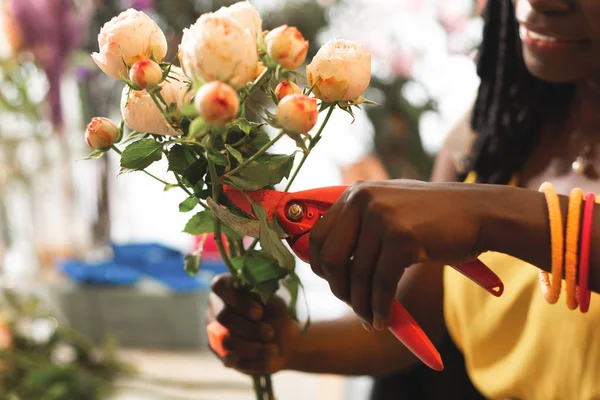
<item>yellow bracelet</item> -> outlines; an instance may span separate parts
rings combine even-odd
[[[540,286],[545,299],[550,304],[555,304],[559,299],[561,287],[564,250],[563,219],[560,207],[558,196],[554,187],[551,183],[546,182],[541,185],[539,191],[544,193],[547,204],[550,227],[552,264],[551,268],[552,282],[550,282],[549,275],[546,271],[540,270],[539,273]]]
[[[567,229],[565,241],[565,255],[566,299],[567,307],[571,310],[575,310],[578,306],[577,289],[577,285],[576,281],[577,277],[579,238],[581,223],[581,208],[584,196],[583,191],[578,188],[574,188],[571,193],[569,199],[567,222]]]

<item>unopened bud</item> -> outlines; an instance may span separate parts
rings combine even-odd
[[[94,117],[86,128],[85,135],[86,141],[89,147],[95,150],[104,151],[108,150],[115,142],[119,134],[119,127],[114,122],[107,118],[101,117]]]
[[[207,123],[219,126],[223,126],[235,119],[239,110],[239,99],[236,91],[231,86],[219,81],[212,81],[202,86],[198,91],[195,97],[195,103],[197,111],[204,119]]]
[[[156,88],[163,80],[163,72],[159,64],[149,59],[138,60],[131,68],[129,76],[131,82],[140,89],[150,90]]]

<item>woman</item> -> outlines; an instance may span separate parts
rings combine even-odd
[[[478,72],[482,80],[473,113],[472,125],[477,135],[465,165],[476,184],[411,182],[407,181],[367,182],[351,187],[311,233],[311,268],[328,281],[334,294],[351,305],[371,334],[360,332],[358,318],[315,325],[306,337],[300,337],[297,327],[283,315],[281,304],[277,300],[263,309],[228,288],[227,279],[216,282],[214,290],[227,305],[216,316],[232,330],[226,344],[231,351],[226,363],[243,371],[293,369],[305,371],[356,374],[385,374],[408,368],[415,360],[408,351],[397,346],[383,328],[388,323],[392,300],[395,294],[437,344],[447,330],[464,356],[469,377],[485,398],[554,399],[600,399],[600,386],[595,382],[600,373],[600,297],[593,293],[590,313],[567,310],[563,303],[549,306],[540,292],[537,269],[551,270],[551,249],[547,206],[538,189],[544,181],[551,181],[559,192],[562,215],[567,216],[568,193],[577,186],[585,192],[600,193],[598,174],[600,159],[595,158],[600,131],[600,2],[585,0],[496,0],[488,2],[483,46],[479,55]],[[469,260],[483,252],[480,258],[502,278],[506,289],[502,298],[495,298],[449,268],[440,267]],[[600,207],[595,207],[590,263],[590,288],[597,294],[600,290]],[[449,181],[458,174],[449,156],[443,152],[437,161],[434,181]],[[420,261],[427,263],[404,269]]]

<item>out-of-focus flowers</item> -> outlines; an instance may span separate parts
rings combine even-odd
[[[46,73],[49,83],[49,100],[51,112],[51,119],[56,130],[60,132],[63,127],[60,81],[66,67],[67,58],[79,45],[84,36],[83,32],[93,14],[93,10],[91,5],[82,11],[77,10],[72,0],[7,0],[5,12],[13,33],[13,40],[18,46],[18,52],[31,54],[38,65]]]

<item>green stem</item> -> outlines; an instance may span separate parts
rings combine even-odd
[[[271,140],[254,154],[232,170],[224,174],[220,179],[222,181],[227,177],[235,174],[247,166],[252,162],[258,157],[264,153],[279,140],[285,135],[285,131],[281,131],[275,138]]]
[[[161,105],[160,101],[156,94],[152,92],[149,92],[149,94],[156,106],[158,108],[165,119],[173,129],[176,129],[181,131],[181,128],[173,122]]]
[[[145,170],[140,170],[143,172],[154,179],[161,183],[165,185],[171,185],[171,184],[157,177],[149,172]],[[111,149],[115,151],[117,154],[122,155],[122,151],[121,151],[114,145],[110,147],[112,148]]]
[[[320,139],[322,133],[332,114],[335,107],[335,103],[330,105],[326,116],[316,135],[310,140],[309,147],[308,151],[305,152],[298,166],[295,170],[292,176],[289,181],[288,181],[284,190],[285,192],[289,191],[299,172],[303,166],[311,151]]]
[[[214,214],[214,238],[220,255],[223,261],[230,272],[234,277],[236,276],[235,269],[232,264],[225,250],[222,238],[222,224],[220,219]],[[220,192],[220,186],[218,183],[218,178],[215,165],[213,161],[207,156],[206,158],[208,162],[209,172],[211,177],[212,193],[213,200],[218,204],[219,200]]]
[[[268,68],[265,68],[261,73],[246,91],[246,95],[244,97],[240,96],[240,103],[245,103],[245,102],[248,98],[253,90],[258,86],[264,77],[268,74],[269,70]]]
[[[274,395],[273,390],[272,379],[270,374],[266,374],[265,376],[264,374],[265,382],[265,389],[268,399],[269,400],[274,400]]]

